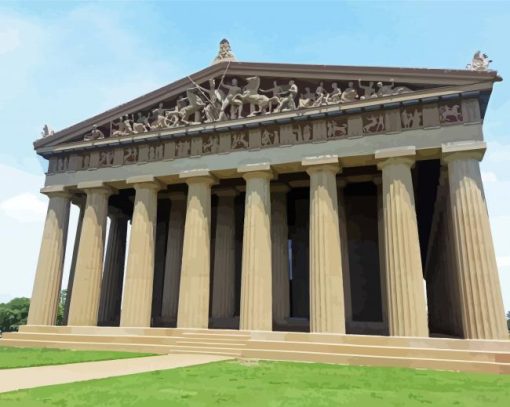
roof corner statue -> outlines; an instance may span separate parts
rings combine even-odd
[[[232,51],[229,41],[226,39],[222,39],[219,45],[219,51],[217,55],[212,62],[212,64],[214,64],[219,63],[225,61],[237,61],[236,57],[235,56]]]
[[[490,71],[489,66],[490,63],[492,62],[487,55],[488,54],[482,53],[479,49],[474,55],[471,64],[468,64],[465,68],[474,71]]]

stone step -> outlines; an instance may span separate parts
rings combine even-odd
[[[185,346],[175,345],[171,347],[170,353],[186,353],[207,354],[222,355],[224,356],[241,357],[242,353],[237,349],[225,347],[224,348],[216,347],[205,347]]]
[[[359,344],[341,344],[321,343],[278,341],[253,341],[248,342],[247,347],[251,349],[291,351],[316,352],[339,354],[360,354],[372,356],[423,358],[430,358],[446,360],[471,360],[493,362],[510,363],[510,352],[483,351],[475,350],[426,348],[411,347],[378,346]]]
[[[235,342],[220,341],[208,340],[176,340],[175,345],[191,346],[200,347],[237,347],[241,348],[247,346],[247,343]]]

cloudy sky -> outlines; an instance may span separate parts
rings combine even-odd
[[[0,153],[0,302],[19,296],[30,296],[47,204],[46,198],[37,192],[44,182],[44,162],[35,155],[32,145],[46,122],[55,129],[63,128],[206,67],[215,55],[219,39],[228,38],[238,59],[242,61],[417,67],[463,69],[475,51],[481,49],[494,60],[493,66],[503,78],[509,77],[510,2],[363,2],[303,2],[292,1],[225,2],[72,2],[0,2],[0,115],[2,147]],[[489,146],[482,167],[506,310],[510,310],[510,143],[509,134],[510,108],[510,87],[506,81],[496,84],[485,119],[485,136]],[[77,212],[73,208],[68,247],[72,247]]]

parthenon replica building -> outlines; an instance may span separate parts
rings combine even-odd
[[[455,343],[470,340],[498,341],[509,338],[479,164],[485,152],[482,124],[494,83],[502,79],[488,67],[487,57],[478,52],[467,69],[417,69],[238,62],[225,39],[213,63],[201,71],[58,132],[46,130],[34,144],[36,152],[50,162],[42,192],[50,198],[27,325],[17,334],[52,333],[62,338],[69,333],[100,336],[120,336],[127,333],[162,337],[194,332],[228,335],[302,335],[325,334],[331,343],[348,337],[457,338]],[[72,257],[63,327],[55,327],[65,254]],[[74,248],[66,247],[71,203],[80,209]]]

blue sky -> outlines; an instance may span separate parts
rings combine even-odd
[[[208,66],[215,55],[220,39],[228,38],[238,59],[242,61],[444,68],[463,69],[478,48],[487,53],[494,61],[493,66],[503,78],[509,77],[510,2],[379,2],[304,2],[293,1],[224,2],[81,2],[74,1],[59,2],[0,2],[0,109],[2,148],[0,152],[0,242],[0,302],[16,296],[30,296],[46,208],[46,198],[37,192],[43,183],[42,164],[33,151],[32,142],[38,137],[44,123],[55,129],[60,129]],[[506,81],[496,84],[486,117],[485,134],[489,148],[482,166],[506,309],[510,311],[510,170],[510,144],[508,126],[510,115],[510,85]],[[69,244],[71,248],[76,213],[73,209]]]

